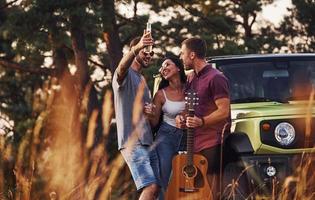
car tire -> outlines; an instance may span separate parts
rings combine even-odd
[[[230,162],[232,163],[227,163],[224,168],[223,175],[222,186],[222,199],[227,200],[237,200],[252,199],[249,197],[250,193],[250,185],[248,179],[247,180],[246,170],[242,163],[240,162]]]

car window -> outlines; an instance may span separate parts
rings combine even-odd
[[[290,62],[262,62],[238,63],[223,65],[216,65],[217,68],[223,72],[230,82],[231,101],[235,103],[241,103],[263,101],[277,101],[284,102],[290,100],[308,100],[312,87],[315,82],[315,61],[292,61]]]

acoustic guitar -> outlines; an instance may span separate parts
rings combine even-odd
[[[211,190],[207,178],[207,173],[208,163],[205,157],[201,155],[193,153],[194,135],[194,128],[187,128],[187,152],[183,154],[176,155],[172,161],[172,175],[167,189],[165,193],[165,200],[213,200]],[[186,105],[188,108],[188,115],[193,117],[195,112],[195,105],[197,105],[197,100],[196,93],[192,92],[188,92],[185,97],[186,101]]]

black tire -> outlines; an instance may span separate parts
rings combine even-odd
[[[224,168],[223,174],[222,185],[222,199],[225,200],[237,200],[252,199],[249,197],[250,191],[250,185],[247,177],[245,167],[240,163],[242,162],[230,162],[232,163],[227,163]]]

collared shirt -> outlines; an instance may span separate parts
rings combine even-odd
[[[148,120],[141,113],[139,119],[136,123],[133,117],[136,115],[133,115],[135,106],[142,106],[146,102],[151,102],[151,94],[149,89],[142,75],[135,71],[130,67],[128,70],[127,74],[122,83],[123,84],[118,84],[117,79],[117,69],[115,72],[113,78],[112,84],[114,95],[114,101],[117,130],[118,148],[119,150],[126,147],[127,141],[131,138],[135,138],[135,144],[146,145],[152,144],[153,138],[152,132]],[[142,94],[142,105],[134,105],[135,100],[137,95]],[[140,84],[144,84],[143,91],[141,91]],[[131,136],[134,135],[134,137]]]
[[[199,98],[197,107],[195,105],[195,115],[198,117],[204,117],[214,112],[217,108],[215,101],[221,98],[229,98],[229,87],[227,78],[219,71],[215,69],[210,65],[206,65],[197,75],[195,72],[190,82],[189,80],[186,86],[186,91],[191,90],[197,93],[197,97]],[[231,116],[214,125],[210,127],[206,127],[196,128],[194,134],[194,152],[199,152],[204,149],[209,148],[221,144],[221,137],[223,129],[226,123],[225,132],[229,132],[231,123]]]

